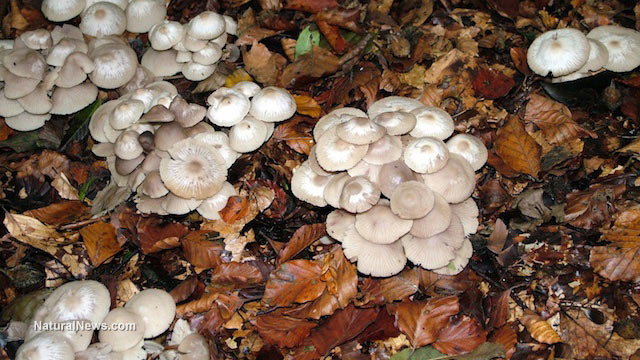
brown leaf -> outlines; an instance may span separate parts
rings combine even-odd
[[[179,303],[184,301],[191,297],[199,286],[203,286],[199,279],[195,276],[191,276],[183,281],[170,291],[170,293],[176,303]]]
[[[288,306],[294,303],[302,303],[314,300],[321,296],[327,285],[320,280],[322,273],[322,267],[318,264],[312,261],[306,260],[291,260],[280,265],[276,270],[271,273],[270,278],[266,285],[263,301],[270,306]]]
[[[229,197],[226,205],[219,213],[223,221],[229,224],[234,224],[237,220],[246,216],[249,212],[250,205],[250,201],[246,197],[238,196]]]
[[[546,140],[551,144],[555,144],[562,145],[578,138],[587,137],[597,138],[596,134],[585,129],[572,120],[572,114],[565,105],[543,96],[532,93],[529,97],[529,101],[526,106],[525,121],[534,123],[542,132]]]
[[[329,24],[341,27],[356,33],[361,33],[363,30],[357,25],[360,19],[361,11],[359,7],[346,8],[340,7],[328,9],[314,15],[313,19],[325,21]]]
[[[450,316],[457,314],[460,310],[457,296],[450,296],[432,299],[428,301],[405,301],[399,304],[395,308],[395,318],[398,329],[406,335],[413,347],[421,347],[433,343],[437,338],[442,329],[448,324]]]
[[[519,320],[527,329],[532,338],[539,342],[547,344],[552,344],[562,342],[562,339],[560,337],[547,321],[546,321],[540,316],[528,310],[524,315],[519,318]]]
[[[461,293],[470,288],[475,286],[478,280],[478,276],[474,272],[467,268],[458,274],[453,276],[447,275],[442,275],[420,268],[415,268],[418,273],[420,289],[425,293],[434,295],[444,293]]]
[[[294,116],[294,118],[279,125],[274,129],[273,138],[277,141],[286,141],[287,145],[297,152],[308,155],[312,146],[315,144],[311,132],[311,125],[307,123],[305,117],[299,116]]]
[[[275,311],[271,313],[257,316],[255,320],[255,328],[263,339],[268,343],[274,344],[280,347],[288,348],[298,346],[307,338],[311,331],[318,323],[283,315],[281,311]]]
[[[325,223],[321,223],[317,224],[310,224],[304,225],[296,230],[295,232],[284,248],[278,253],[276,264],[280,264],[287,261],[295,256],[311,244],[326,234]]]
[[[368,277],[363,280],[362,286],[360,291],[364,295],[363,304],[373,303],[375,304],[390,303],[395,301],[402,300],[413,294],[419,290],[419,281],[417,269],[407,268],[400,273],[394,276],[381,279],[377,279]]]
[[[510,325],[506,325],[493,332],[489,339],[490,342],[497,343],[503,346],[507,355],[507,359],[510,359],[512,354],[515,352],[517,341],[517,336],[516,332],[512,329]]]
[[[136,224],[136,235],[135,240],[139,245],[143,253],[148,254],[181,246],[178,240],[189,232],[188,228],[183,224],[171,222],[167,222],[158,216],[142,217]]]
[[[595,184],[590,186],[589,189],[582,191],[576,191],[572,192],[567,195],[567,201],[564,220],[575,226],[588,229],[594,229],[610,222],[612,214],[615,210],[611,204],[611,202],[621,197],[626,191],[626,183],[612,185],[606,184]]]
[[[591,249],[590,256],[590,262],[595,272],[608,279],[614,281],[632,281],[636,283],[640,282],[640,258],[637,257],[640,252],[640,246],[629,247],[620,249],[614,247],[600,246],[596,246]]]
[[[296,10],[300,11],[313,13],[317,13],[323,10],[334,8],[340,6],[336,0],[287,0],[285,5],[285,9]]]
[[[287,88],[293,87],[321,77],[326,75],[335,73],[339,69],[340,61],[333,53],[326,49],[317,46],[313,46],[312,51],[299,57],[292,63],[286,66],[278,80],[278,85]]]
[[[243,49],[242,53],[246,71],[254,77],[256,81],[268,85],[275,84],[279,76],[287,62],[287,60],[279,54],[270,52],[266,46],[254,40],[250,50],[248,51]]]
[[[306,95],[298,95],[294,94],[293,96],[296,102],[297,108],[297,113],[309,116],[313,118],[318,118],[321,114],[322,110],[321,108],[314,98]]]
[[[513,78],[506,75],[502,72],[486,66],[480,66],[473,80],[473,87],[476,93],[487,99],[496,99],[508,94],[515,84]]]
[[[315,330],[311,336],[311,341],[318,353],[325,354],[335,347],[348,341],[357,336],[376,319],[378,311],[374,308],[364,309],[357,308],[352,304],[344,309],[336,311],[327,321]]]
[[[499,254],[503,250],[505,242],[508,236],[508,229],[504,223],[501,219],[497,219],[495,223],[493,231],[490,236],[487,244],[487,248],[495,254]]]
[[[226,263],[223,263],[215,268],[211,276],[211,282],[216,284],[225,285],[232,285],[236,288],[241,288],[255,286],[266,282],[268,274],[264,274],[259,268],[250,262],[241,263],[237,262],[230,262]]]
[[[464,316],[454,321],[451,321],[440,333],[437,340],[432,346],[439,351],[448,355],[461,355],[472,351],[486,341],[486,333],[474,318]]]
[[[97,222],[95,223],[83,228],[79,231],[92,264],[97,267],[113,256],[121,250],[121,244],[117,242],[115,229],[113,225],[103,222]]]
[[[523,173],[536,177],[540,170],[541,147],[535,141],[524,129],[523,124],[517,116],[511,116],[506,124],[497,131],[497,137],[494,143],[495,150],[498,155],[508,166],[517,171]]]
[[[203,230],[194,231],[186,235],[182,240],[182,246],[185,258],[192,264],[197,267],[204,269],[215,268],[223,262],[222,258],[220,256],[224,249],[224,244],[218,237],[219,233]]]
[[[56,226],[75,222],[86,219],[90,216],[90,208],[84,203],[80,201],[64,201],[54,203],[48,206],[36,209],[25,211],[24,215],[33,217],[47,224]]]
[[[509,313],[509,301],[511,290],[506,290],[493,296],[487,298],[487,309],[489,312],[489,319],[488,328],[497,328],[501,327],[505,325],[508,319]]]
[[[513,62],[515,66],[519,71],[525,75],[531,74],[531,71],[528,66],[526,58],[527,56],[527,52],[524,48],[512,47],[510,50],[510,55]]]
[[[614,224],[612,228],[603,231],[602,238],[609,241],[614,242],[617,246],[624,247],[634,247],[640,245],[640,208],[636,207],[633,207],[616,214]]]
[[[44,150],[11,167],[17,171],[17,177],[22,178],[28,176],[33,176],[44,183],[45,180],[44,176],[54,179],[58,173],[64,172],[68,172],[69,168],[69,160],[65,155],[49,150]]]
[[[349,45],[346,41],[342,36],[338,27],[331,25],[325,21],[321,20],[316,20],[316,23],[320,31],[330,45],[333,50],[338,54],[342,54],[345,52]]]
[[[215,336],[221,328],[223,324],[227,322],[243,304],[243,300],[235,293],[216,293],[209,302],[210,302],[209,307],[204,311],[208,311],[202,316],[196,317],[191,321],[191,325],[197,329],[200,333],[207,333],[211,336]]]

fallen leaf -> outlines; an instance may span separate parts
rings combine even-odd
[[[276,264],[280,264],[287,261],[295,256],[314,242],[326,234],[325,223],[320,223],[318,224],[310,224],[304,225],[297,229],[284,248],[279,252],[276,260]]]
[[[80,198],[78,192],[70,183],[67,177],[62,173],[58,173],[51,183],[52,187],[56,189],[61,198],[69,200],[79,200]]]
[[[211,282],[215,284],[226,285],[230,285],[239,288],[250,287],[265,283],[268,278],[268,273],[264,273],[256,264],[249,262],[242,263],[238,262],[230,262],[226,263],[223,263],[216,267],[211,275]],[[269,270],[263,263],[263,268],[268,271]]]
[[[226,205],[223,209],[219,211],[220,216],[224,222],[231,224],[235,223],[239,219],[243,218],[249,213],[250,201],[246,197],[238,196],[229,197]]]
[[[574,226],[589,229],[595,229],[605,224],[609,224],[615,208],[611,205],[613,201],[620,198],[626,192],[627,188],[625,183],[619,184],[595,184],[583,191],[575,191],[568,194],[566,198],[567,202],[564,211],[565,214],[564,219]]]
[[[547,321],[546,321],[540,316],[528,310],[524,315],[519,318],[519,320],[527,329],[532,338],[539,342],[547,344],[552,344],[562,342],[562,339],[560,337]]]
[[[249,75],[245,69],[236,69],[230,74],[226,78],[224,86],[230,88],[231,88],[236,84],[242,81],[253,81],[253,78]]]
[[[494,143],[494,147],[498,155],[508,166],[517,171],[523,173],[536,177],[540,170],[541,147],[535,141],[524,129],[523,124],[517,116],[510,116],[509,120],[497,132],[497,137]]]
[[[284,7],[286,9],[295,10],[312,13],[317,13],[324,10],[334,8],[340,6],[336,0],[287,0]]]
[[[632,281],[636,283],[640,282],[640,258],[638,258],[640,251],[640,246],[629,247],[620,249],[614,247],[600,246],[596,246],[591,249],[590,256],[590,262],[595,272],[607,279],[614,281]]]
[[[218,233],[204,230],[198,230],[190,233],[183,237],[181,241],[185,258],[193,265],[199,268],[204,269],[215,268],[223,262],[221,255],[224,250],[224,245],[220,238]]]
[[[190,324],[202,333],[207,333],[211,336],[215,336],[222,327],[222,325],[230,319],[243,304],[243,300],[235,293],[218,293],[213,300],[207,312],[202,316],[194,317]]]
[[[348,49],[349,45],[342,35],[339,28],[336,26],[331,25],[327,22],[322,20],[315,20],[318,28],[333,50],[338,54],[342,54]]]
[[[199,286],[203,286],[202,282],[195,276],[191,276],[184,280],[169,292],[176,303],[179,303],[184,301],[191,297]]]
[[[494,225],[494,229],[490,236],[487,244],[487,248],[495,254],[499,254],[503,250],[505,242],[508,236],[508,229],[504,223],[501,219],[497,219]]]
[[[316,101],[316,100],[309,96],[305,95],[298,95],[294,94],[293,96],[296,102],[297,108],[296,112],[300,114],[309,116],[313,118],[318,118],[321,114],[322,110]]]
[[[317,326],[316,322],[299,319],[288,316],[282,315],[280,310],[271,313],[257,316],[254,323],[255,328],[263,339],[268,343],[274,344],[280,347],[289,348],[300,345],[308,336],[313,328]]]
[[[339,310],[329,317],[326,322],[313,331],[311,337],[311,341],[319,354],[327,354],[331,349],[356,337],[376,319],[378,311],[374,308],[363,309],[357,308],[352,304],[343,309]]]
[[[439,334],[442,330],[448,324],[450,316],[457,314],[459,310],[458,298],[455,296],[450,296],[432,299],[428,301],[405,301],[397,305],[394,312],[398,329],[405,334],[414,347],[421,347],[433,343],[437,339]]]
[[[321,296],[326,287],[326,283],[322,282],[320,278],[322,274],[322,267],[318,264],[309,260],[291,260],[280,265],[276,270],[271,273],[269,280],[266,285],[263,300],[268,306],[289,306],[295,303],[302,303],[314,300]]]
[[[80,201],[68,201],[64,200],[41,208],[26,211],[23,215],[33,217],[47,224],[57,226],[67,224],[86,219],[90,216],[90,209],[86,204]]]
[[[103,263],[121,250],[121,244],[117,242],[115,228],[110,224],[103,222],[97,222],[83,228],[79,231],[92,264],[96,267]]]
[[[312,146],[315,144],[311,131],[311,126],[305,121],[305,117],[299,116],[294,116],[294,118],[277,126],[274,131],[272,138],[277,141],[285,141],[289,147],[291,147],[296,152],[308,155]]]
[[[461,355],[472,351],[486,341],[486,333],[474,318],[464,316],[456,320],[450,322],[439,334],[437,340],[433,343],[433,347],[443,353],[450,355]]]
[[[502,72],[486,66],[480,66],[473,80],[473,87],[477,94],[488,99],[496,99],[504,96],[508,94],[515,84],[513,78],[506,75]]]
[[[326,75],[335,73],[339,69],[340,59],[328,50],[317,46],[313,46],[312,51],[298,58],[292,63],[286,66],[278,80],[278,85],[283,87],[288,88],[319,78]]]
[[[254,77],[256,81],[268,85],[275,84],[287,62],[285,58],[279,54],[273,53],[264,45],[254,40],[250,50],[248,51],[243,49],[242,53],[246,71]]]
[[[489,339],[493,343],[501,344],[506,352],[506,358],[510,359],[512,354],[515,352],[516,349],[517,339],[518,341],[516,332],[512,329],[510,325],[506,325],[498,329],[493,332]]]
[[[376,304],[391,303],[395,301],[402,300],[415,293],[419,290],[419,279],[417,269],[407,268],[400,273],[391,277],[379,279],[367,277],[362,281],[362,285],[360,290],[364,297],[362,304],[372,303]]]
[[[572,118],[572,114],[565,105],[543,96],[532,93],[529,97],[529,101],[526,106],[525,118],[525,122],[530,122],[540,128],[547,142],[554,144],[562,145],[579,138],[586,137],[597,138],[596,134],[585,129],[578,125]]]
[[[158,216],[141,217],[135,224],[135,235],[134,242],[139,245],[143,253],[147,254],[169,249],[179,247],[181,238],[189,233],[189,229],[183,224],[172,222],[167,222]]]

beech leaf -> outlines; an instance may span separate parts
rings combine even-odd
[[[541,147],[535,141],[525,130],[523,124],[517,116],[510,116],[507,122],[497,132],[497,137],[494,143],[495,150],[499,157],[510,167],[514,170],[523,173],[536,177],[540,170]]]

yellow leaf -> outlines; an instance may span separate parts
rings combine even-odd
[[[496,152],[501,159],[514,170],[536,177],[540,170],[540,164],[541,148],[529,134],[524,129],[523,125],[517,116],[511,116],[505,125],[497,131],[497,137],[494,144]]]
[[[225,81],[225,87],[231,88],[232,87],[236,84],[242,81],[253,81],[253,78],[243,69],[236,69],[234,72],[228,75]]]
[[[304,95],[293,95],[296,102],[297,108],[297,112],[300,114],[309,116],[313,118],[318,118],[320,115],[322,110],[316,100],[311,97]]]
[[[520,322],[526,327],[532,338],[539,342],[547,344],[552,344],[562,342],[562,339],[560,337],[547,321],[546,321],[540,316],[532,312],[528,311],[525,315],[520,318]]]

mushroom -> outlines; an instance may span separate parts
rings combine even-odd
[[[44,16],[49,20],[55,22],[63,22],[71,19],[81,14],[85,7],[85,0],[42,0],[41,10]]]
[[[190,104],[180,96],[176,96],[172,101],[170,105],[169,110],[175,115],[175,119],[181,126],[186,128],[194,126],[201,122],[206,115],[207,109],[201,105],[195,104]]]
[[[390,96],[377,101],[370,105],[367,111],[368,115],[371,119],[375,119],[379,115],[386,112],[394,112],[398,111],[407,112],[411,112],[412,110],[425,106],[420,101],[413,99],[405,97],[395,96]]]
[[[138,139],[139,135],[138,133],[132,130],[124,130],[118,137],[115,143],[114,151],[117,157],[126,160],[132,160],[138,157],[142,154],[144,150],[141,145]]]
[[[460,203],[451,205],[451,209],[453,213],[459,218],[462,224],[464,231],[464,236],[476,233],[479,223],[478,218],[479,214],[479,210],[477,205],[473,198],[469,198],[464,201]]]
[[[196,39],[207,40],[214,39],[223,34],[226,26],[225,19],[220,15],[211,11],[206,11],[199,14],[190,20],[187,26],[187,31],[190,36]]]
[[[86,1],[85,5],[85,9],[89,7],[98,2],[107,2],[112,3],[117,6],[123,10],[125,10],[127,6],[129,1],[127,0],[84,0]]]
[[[46,59],[47,64],[54,66],[63,66],[66,59],[69,55],[75,52],[78,52],[86,54],[88,51],[88,47],[84,40],[73,39],[67,38],[63,38],[51,49],[50,49]]]
[[[58,76],[55,81],[55,85],[59,87],[68,88],[76,86],[84,82],[87,78],[87,74],[92,72],[95,68],[94,62],[85,54],[81,52],[75,52],[68,55],[64,62],[64,63],[58,74]]]
[[[59,87],[54,90],[51,98],[53,105],[50,111],[51,114],[63,115],[75,113],[89,105],[96,100],[98,94],[98,90],[96,86],[89,82],[83,82],[85,83],[68,88]]]
[[[140,117],[139,123],[168,123],[174,121],[175,117],[174,113],[169,110],[169,109],[162,105],[158,104],[150,108],[147,113]],[[142,110],[145,110],[144,103],[140,102],[142,105]]]
[[[116,157],[115,162],[115,169],[117,173],[123,176],[127,176],[134,172],[139,165],[143,162],[145,158],[144,154],[142,154],[137,157],[133,159],[129,160],[124,160],[120,158]]]
[[[414,237],[427,238],[442,232],[448,228],[451,222],[452,214],[452,210],[450,206],[444,198],[438,194],[434,194],[434,200],[433,207],[423,218],[414,219],[410,232]]]
[[[231,148],[230,144],[230,140],[228,136],[223,132],[206,131],[206,132],[201,133],[190,136],[196,141],[201,142],[216,149],[219,154],[224,160],[227,169],[231,167],[239,155],[236,151]]]
[[[357,108],[345,107],[343,108],[339,108],[332,111],[326,115],[320,118],[314,127],[313,132],[314,140],[317,142],[324,132],[333,126],[349,120],[354,117],[365,117],[368,115]]]
[[[209,345],[205,337],[196,333],[188,335],[182,341],[178,347],[178,352],[180,353],[178,356],[178,360],[205,360],[209,359]]]
[[[251,98],[257,94],[261,89],[259,85],[254,82],[250,81],[241,81],[233,85],[232,89],[239,91],[244,94],[246,98]]]
[[[0,116],[5,117],[10,117],[15,116],[23,112],[24,112],[24,108],[21,106],[19,101],[15,99],[10,99],[6,97],[4,89],[0,89]]]
[[[182,72],[187,80],[196,81],[200,81],[205,79],[212,75],[215,71],[216,67],[215,65],[203,65],[194,61],[190,61],[190,62],[182,64]]]
[[[45,122],[51,118],[51,114],[38,115],[32,114],[25,111],[17,115],[10,117],[5,117],[5,123],[12,129],[19,131],[29,131],[37,129],[44,126]]]
[[[23,48],[21,49],[13,49],[4,56],[3,60],[3,64],[7,71],[15,76],[38,80],[43,80],[47,67],[44,57],[37,51],[27,48]],[[5,79],[5,82],[9,82],[9,79]]]
[[[466,134],[457,134],[448,140],[446,143],[449,152],[462,156],[472,167],[474,171],[479,170],[486,162],[488,157],[488,153],[487,149],[480,139],[472,135]]]
[[[229,197],[234,196],[238,194],[235,188],[229,183],[225,181],[221,189],[217,193],[210,197],[204,200],[195,210],[203,217],[210,220],[216,220],[220,219],[219,211],[223,209],[226,205]]]
[[[390,207],[392,212],[401,218],[406,219],[417,219],[425,216],[434,208],[435,197],[431,189],[423,183],[416,181],[408,181],[403,183],[402,183],[394,190],[390,199]]]
[[[183,40],[186,35],[186,31],[180,22],[166,20],[161,23],[155,25],[150,29],[149,38],[152,48],[159,51],[168,50]]]
[[[332,175],[334,173],[325,171],[320,165],[317,160],[315,149],[315,146],[312,146],[309,153],[308,160],[311,169],[319,175],[326,176]]]
[[[172,76],[182,71],[183,65],[176,61],[177,52],[173,49],[162,51],[158,51],[153,48],[149,48],[144,53],[141,60],[141,65],[148,69],[157,77],[165,77]]]
[[[606,48],[608,52],[608,61],[604,68],[616,72],[624,72],[632,70],[640,65],[640,33],[636,30],[613,25],[607,25],[605,26],[600,26],[591,30],[587,35],[587,38],[600,41]]]
[[[207,113],[207,116],[215,125],[228,127],[236,124],[243,120],[249,111],[251,104],[247,97],[239,91],[224,87],[223,87],[213,92],[207,99],[207,102],[210,106]]]
[[[143,33],[147,32],[156,24],[161,23],[164,19],[167,13],[165,2],[164,0],[130,0],[126,10],[127,25],[126,30],[133,33]]]
[[[324,189],[323,196],[327,204],[335,208],[340,208],[340,198],[344,185],[351,177],[347,172],[343,172],[331,177],[329,181]],[[310,161],[309,160],[310,165],[313,168]]]
[[[416,174],[401,160],[397,160],[383,165],[378,176],[378,185],[380,190],[385,197],[391,198],[393,191],[402,183],[407,181],[416,180]]]
[[[545,32],[536,38],[531,44],[527,52],[527,61],[530,68],[537,74],[543,76],[547,76],[550,72],[555,77],[566,75],[576,71],[583,67],[589,58],[590,46],[586,36],[580,30],[569,28],[564,28]]]
[[[454,130],[454,122],[450,115],[445,111],[437,107],[423,106],[412,111],[417,120],[415,127],[408,133],[415,138],[426,137],[430,137],[443,140],[451,136]]]
[[[206,40],[197,39],[191,36],[187,32],[187,34],[182,42],[177,44],[174,48],[179,51],[183,51],[196,52],[204,48],[209,42]]]
[[[449,162],[449,152],[445,143],[438,139],[428,137],[424,137],[411,140],[404,149],[404,161],[410,169],[418,173],[433,173],[442,169]]]
[[[108,123],[111,113],[116,106],[121,102],[117,100],[110,100],[101,105],[97,110],[93,113],[89,122],[89,130],[91,135],[96,141],[103,142],[110,142],[105,133],[105,123]]]
[[[24,97],[18,99],[17,101],[21,108],[30,113],[36,115],[44,115],[50,112],[52,108],[53,104],[52,100],[49,98],[48,93],[46,89],[43,85],[43,83],[39,84],[34,91]],[[11,100],[7,99],[7,101],[14,101],[16,100]],[[2,105],[0,100],[0,107]],[[7,104],[12,107],[11,104]],[[13,110],[16,110],[15,106]]]
[[[365,117],[354,117],[349,120],[336,125],[336,135],[342,140],[355,145],[367,145],[375,142],[382,138],[385,134],[385,128],[377,124]]]
[[[81,16],[81,21],[79,27],[83,34],[95,37],[101,37],[111,35],[119,35],[125,32],[127,21],[124,10],[112,3],[103,1],[100,1],[90,6],[84,10]]]
[[[45,29],[38,29],[34,30],[25,32],[20,35],[20,40],[29,48],[35,50],[42,50],[49,49],[53,44],[50,32]]]
[[[166,331],[174,320],[176,309],[176,305],[172,296],[166,291],[159,289],[146,289],[136,294],[126,303],[124,308],[140,316],[144,325],[144,338],[152,338],[157,336]]]
[[[113,109],[109,118],[109,123],[115,130],[125,130],[138,121],[142,115],[145,109],[144,103],[142,101],[129,99],[122,101]]]
[[[406,234],[401,240],[406,255],[408,259],[415,264],[429,270],[446,266],[449,262],[455,258],[455,254],[454,249],[444,243],[440,237],[440,234],[427,238],[418,238],[410,234]]]
[[[434,173],[422,174],[423,181],[434,191],[442,195],[445,200],[450,203],[456,203],[461,202],[468,198],[472,193],[475,187],[475,174],[470,164],[463,158],[456,154],[450,154],[449,160],[443,168]]]
[[[308,161],[305,161],[298,167],[293,170],[293,175],[291,179],[291,189],[295,197],[317,206],[322,207],[328,205],[324,198],[324,191],[331,177],[323,176],[316,174],[311,168]]]
[[[350,212],[355,213],[365,212],[377,204],[380,197],[380,192],[377,187],[363,176],[349,178],[344,185],[339,199],[340,207]]]
[[[142,340],[145,333],[145,323],[139,315],[125,308],[115,308],[109,312],[103,321],[107,329],[99,330],[98,338],[101,343],[110,344],[113,351],[123,351],[133,347]]]
[[[347,172],[351,177],[362,176],[366,178],[371,182],[377,184],[382,165],[374,165],[367,162],[362,159],[360,162],[350,169],[347,170]]]
[[[20,77],[15,75],[8,71],[4,71],[4,89],[5,97],[9,99],[15,99],[23,97],[34,91],[41,81],[37,79],[33,79],[25,77]],[[0,67],[0,71],[4,68]]]
[[[219,45],[213,43],[209,43],[204,48],[192,54],[192,61],[204,65],[212,65],[216,63],[221,59],[222,55],[222,51]]]
[[[264,122],[255,119],[250,116],[247,116],[241,121],[233,126],[229,132],[229,143],[231,148],[235,151],[242,153],[246,153],[251,152],[257,149],[262,145],[267,133],[267,128]]]
[[[367,153],[369,145],[356,145],[345,141],[339,138],[336,132],[336,127],[334,126],[322,134],[315,147],[316,155],[319,164],[327,171],[340,171],[347,170],[355,166]]]
[[[468,263],[473,253],[473,248],[470,240],[465,239],[461,248],[455,251],[455,257],[450,263],[443,267],[431,270],[438,274],[445,275],[455,275],[461,272]]]
[[[170,122],[162,125],[156,130],[154,138],[155,148],[159,150],[166,151],[172,148],[174,144],[182,140],[187,138],[187,137],[183,129],[178,123],[174,122]]]
[[[70,39],[79,40],[84,42],[84,37],[82,33],[79,28],[73,25],[69,24],[63,24],[54,27],[50,34],[54,45],[58,44],[62,39]],[[52,0],[44,0],[43,2],[52,2]],[[60,2],[62,3],[70,3],[70,1]],[[83,7],[84,9],[84,2]]]
[[[403,135],[409,133],[416,126],[417,120],[416,116],[412,112],[397,111],[393,112],[385,112],[380,114],[373,119],[374,122],[384,127],[387,131],[387,135]]]
[[[382,203],[378,203],[368,210],[364,212],[356,214],[355,227],[359,234],[368,241],[378,244],[390,244],[396,241],[409,232],[412,226],[413,221],[409,219],[404,219],[394,214],[389,206]]]
[[[74,360],[74,351],[72,346],[68,339],[60,334],[53,332],[45,332],[40,334],[39,334],[28,340],[19,347],[16,354],[16,360],[37,360],[41,359],[60,360]]]
[[[170,158],[161,159],[160,170],[160,175],[165,185],[173,194],[188,199],[192,198],[201,200],[212,196],[220,190],[227,176],[227,170],[224,160],[214,147],[202,143],[191,139],[185,139],[174,144],[169,150]]]
[[[142,193],[152,198],[159,198],[164,196],[168,194],[169,190],[165,187],[162,181],[160,176],[159,171],[151,171],[146,175],[145,179],[140,186],[139,189]]]
[[[165,197],[161,198],[161,207],[164,212],[164,214],[183,215],[197,209],[197,207],[201,204],[203,200],[192,199],[188,199],[180,197],[172,193],[168,193]],[[159,209],[152,209],[151,212],[157,213]],[[138,207],[139,211],[143,208]]]
[[[270,86],[262,89],[251,98],[251,106],[249,112],[254,118],[267,122],[279,122],[290,118],[295,113],[297,108],[295,100],[291,94],[284,89]]]
[[[334,239],[338,241],[342,242],[346,234],[347,230],[355,226],[356,217],[352,214],[346,211],[339,209],[333,211],[327,216],[326,223],[326,230],[329,235]]]
[[[95,69],[89,76],[91,80],[96,86],[107,89],[114,89],[124,85],[134,77],[138,63],[137,57],[134,51],[128,46],[116,43],[108,43],[99,46],[90,51],[88,55],[91,57],[95,64]]]
[[[407,259],[403,250],[402,243],[399,241],[389,244],[378,244],[370,242],[363,238],[354,227],[350,227],[345,233],[342,242],[344,254],[349,260],[357,262],[357,268],[359,272],[368,275],[380,277],[385,277],[397,274],[403,269],[406,263]]]

